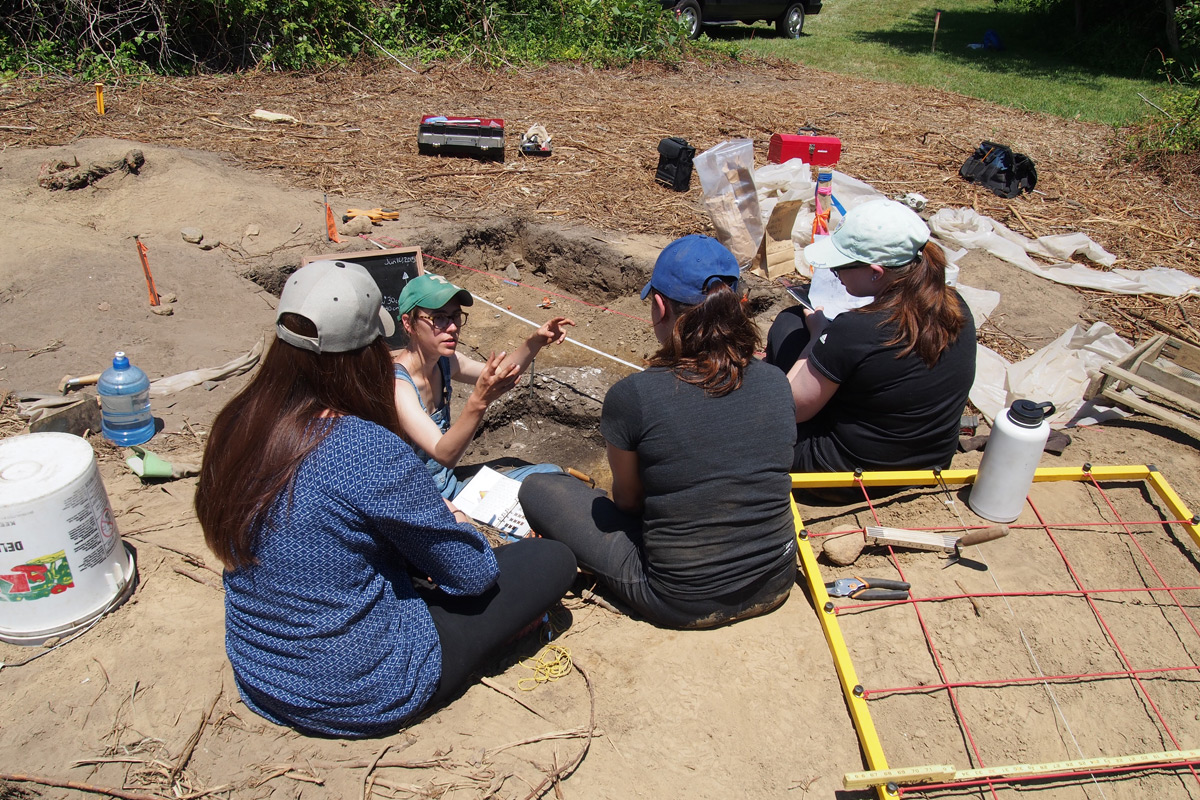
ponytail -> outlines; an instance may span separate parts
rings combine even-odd
[[[657,292],[673,308],[676,318],[669,338],[649,360],[649,367],[669,367],[681,381],[700,387],[713,396],[722,396],[741,387],[744,371],[760,344],[760,333],[748,314],[740,295],[723,282],[717,282],[700,303],[690,306],[681,305]]]
[[[896,326],[896,336],[885,345],[904,345],[897,359],[914,352],[929,367],[933,367],[963,329],[965,321],[957,293],[945,283],[946,258],[940,246],[930,241],[922,249],[917,259],[905,266],[891,269],[895,276],[889,286],[863,311],[889,311],[887,322]]]

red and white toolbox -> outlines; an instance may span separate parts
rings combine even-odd
[[[769,141],[768,161],[772,163],[784,163],[789,160],[797,158],[814,166],[833,166],[839,161],[841,153],[841,140],[837,137],[802,134],[774,134]]]
[[[449,117],[442,115],[425,115],[420,122],[418,136],[418,152],[427,155],[459,155],[491,160],[504,161],[504,119],[469,117]]]

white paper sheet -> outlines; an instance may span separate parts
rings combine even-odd
[[[488,467],[482,467],[479,472],[468,481],[453,501],[456,506],[474,519],[516,537],[525,537],[531,530],[518,500],[519,482]]]

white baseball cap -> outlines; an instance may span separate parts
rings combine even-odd
[[[891,267],[901,267],[914,261],[930,238],[929,227],[914,211],[902,203],[882,198],[869,201],[851,209],[833,234],[805,247],[804,254],[809,264],[816,269],[836,268],[856,262]]]
[[[394,321],[382,307],[382,293],[365,267],[352,262],[334,261],[314,261],[304,266],[289,277],[281,293],[277,309],[277,337],[291,345],[317,353],[336,353],[352,351],[367,346],[380,336],[391,336],[395,330]],[[311,321],[317,328],[317,337],[301,336],[278,322],[284,313],[297,314]]]

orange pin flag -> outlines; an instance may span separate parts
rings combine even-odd
[[[326,218],[327,234],[330,241],[337,243],[341,241],[338,233],[335,219],[332,210],[327,201],[327,195],[324,195],[324,201]]]
[[[97,113],[100,115],[105,115],[104,92],[104,84],[99,82],[94,84],[96,100]]]
[[[137,247],[139,256],[148,288],[150,304],[152,306],[158,306],[160,302],[153,277],[147,259],[148,250],[136,235],[135,240]]]

